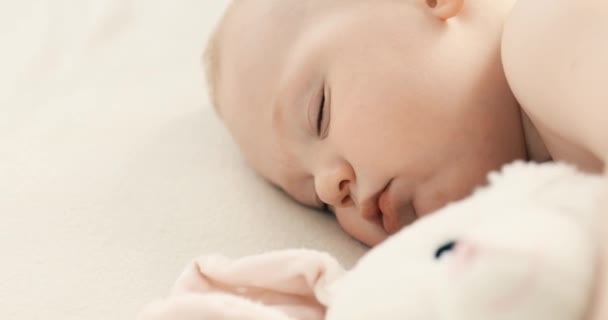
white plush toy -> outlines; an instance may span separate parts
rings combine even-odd
[[[491,174],[490,187],[481,189],[468,199],[452,204],[407,228],[367,254],[356,267],[332,287],[332,298],[327,315],[328,320],[391,319],[419,320],[583,320],[593,291],[594,272],[598,255],[598,232],[597,223],[601,178],[583,174],[569,166],[561,164],[547,164],[541,165],[517,163],[509,166],[499,174]]]

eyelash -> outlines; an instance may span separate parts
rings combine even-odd
[[[323,122],[325,116],[329,116],[330,115],[325,115],[326,103],[326,93],[323,87],[322,90],[321,94],[320,105],[318,110],[317,121],[316,126],[317,136],[320,137],[323,135]],[[326,203],[320,200],[321,199],[317,196],[318,201],[321,202],[321,210],[325,212],[332,212],[330,206]]]
[[[322,125],[323,121],[325,105],[325,93],[323,92],[321,98],[319,112],[317,118],[317,135],[320,136],[321,136]]]

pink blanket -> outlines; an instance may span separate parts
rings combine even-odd
[[[154,302],[145,307],[138,317],[138,320],[191,320],[214,319],[265,320],[315,320],[324,319],[326,308],[330,300],[329,285],[344,273],[343,267],[332,257],[328,254],[310,250],[286,250],[231,260],[218,255],[203,257],[195,260],[179,277],[169,297]]]

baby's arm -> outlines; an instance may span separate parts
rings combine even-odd
[[[608,18],[608,2],[593,0],[519,0],[505,27],[503,42],[503,58],[506,72],[513,89],[526,112],[535,117],[538,125],[542,125],[547,132],[592,154],[603,161],[606,175],[606,202],[603,207],[604,221],[603,259],[600,274],[598,293],[596,298],[594,320],[608,319],[608,118]]]

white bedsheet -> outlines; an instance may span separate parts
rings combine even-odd
[[[255,176],[243,163],[229,136],[215,117],[206,100],[200,58],[206,36],[226,1],[212,0],[140,0],[26,0],[0,2],[0,250],[0,318],[4,320],[57,319],[68,320],[131,319],[145,302],[164,294],[184,266],[194,257],[215,252],[236,256],[276,249],[305,247],[329,251],[348,266],[364,252],[365,248],[342,233],[332,218],[294,204]]]

